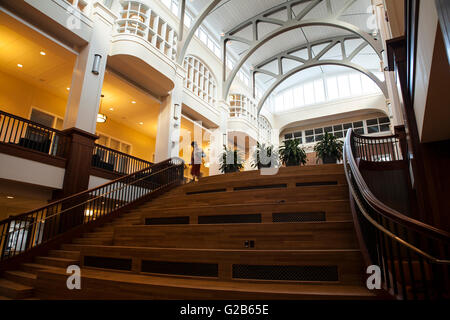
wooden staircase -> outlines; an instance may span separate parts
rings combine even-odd
[[[49,299],[372,299],[380,297],[365,288],[365,272],[360,251],[356,239],[348,201],[348,190],[342,165],[322,165],[308,167],[282,168],[276,176],[263,176],[257,171],[230,174],[205,178],[199,182],[183,185],[152,201],[78,238],[56,250],[49,251],[47,256],[36,258],[34,262],[22,264],[21,270],[7,271],[0,280],[0,296],[16,299],[32,298]],[[66,268],[70,265],[81,265],[82,290],[68,290],[66,286],[67,275]]]

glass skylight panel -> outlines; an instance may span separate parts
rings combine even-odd
[[[326,79],[327,83],[327,87],[328,99],[331,100],[338,99],[339,97],[339,92],[337,82],[337,78],[335,77],[329,77]]]
[[[314,86],[312,82],[308,83],[307,82],[304,86],[304,94],[305,104],[307,105],[312,104],[316,101],[315,100]]]
[[[362,94],[362,87],[361,78],[360,74],[351,74],[349,77],[350,82],[350,86],[351,92],[353,96],[358,96]]]
[[[294,106],[294,102],[292,90],[288,90],[283,93],[283,98],[285,110],[288,110],[293,108]]]
[[[323,102],[325,101],[325,91],[324,84],[322,79],[319,79],[314,81],[315,100],[316,103]]]
[[[349,97],[351,94],[350,90],[349,81],[348,75],[340,75],[342,76],[338,76],[337,81],[338,82],[339,94],[340,98]]]
[[[297,108],[298,107],[305,105],[304,95],[303,86],[297,86],[294,90],[294,104]]]

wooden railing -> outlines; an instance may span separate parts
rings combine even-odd
[[[42,246],[62,234],[81,225],[89,224],[100,218],[110,215],[125,208],[131,204],[147,197],[158,191],[183,182],[183,175],[184,163],[182,159],[175,158],[154,165],[101,186],[52,203],[44,207],[0,221],[0,272],[3,262],[19,255],[24,254],[36,247]]]
[[[405,214],[395,210],[383,203],[372,193],[359,169],[360,161],[389,163],[406,159],[405,149],[401,147],[401,142],[398,135],[383,137],[364,137],[356,134],[350,129],[347,134],[344,149],[344,166],[350,190],[350,197],[357,234],[366,264],[380,266],[383,288],[398,299],[435,299],[450,298],[450,234],[444,231],[409,217]]]
[[[32,150],[37,152],[60,157],[65,159],[68,148],[69,137],[68,137],[62,132],[58,130],[44,126],[26,119],[1,111],[0,112],[0,143],[3,143],[21,147]]]
[[[106,147],[96,144],[93,149],[92,166],[98,168],[125,175],[141,170],[148,167],[152,165],[152,163],[129,155]]]

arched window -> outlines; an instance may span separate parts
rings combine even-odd
[[[248,120],[256,125],[257,121],[257,106],[254,100],[242,94],[231,94],[229,99],[230,101],[230,117],[235,118],[247,118]]]
[[[210,71],[201,61],[196,58],[192,56],[187,56],[184,61],[184,68],[186,69],[187,75],[185,82],[185,87],[191,91],[209,104],[213,106],[216,102],[217,87],[216,82],[213,75]]]
[[[272,127],[270,123],[267,119],[267,118],[261,115],[260,115],[258,119],[258,124],[259,142],[262,143],[270,144],[272,140],[271,138],[272,134]]]

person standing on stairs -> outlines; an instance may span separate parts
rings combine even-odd
[[[198,147],[198,146],[197,142],[193,141],[191,144],[192,149],[191,160],[191,174],[194,182],[195,181],[196,177],[198,182],[201,176],[200,168],[201,170],[202,159],[206,156],[202,149]]]

